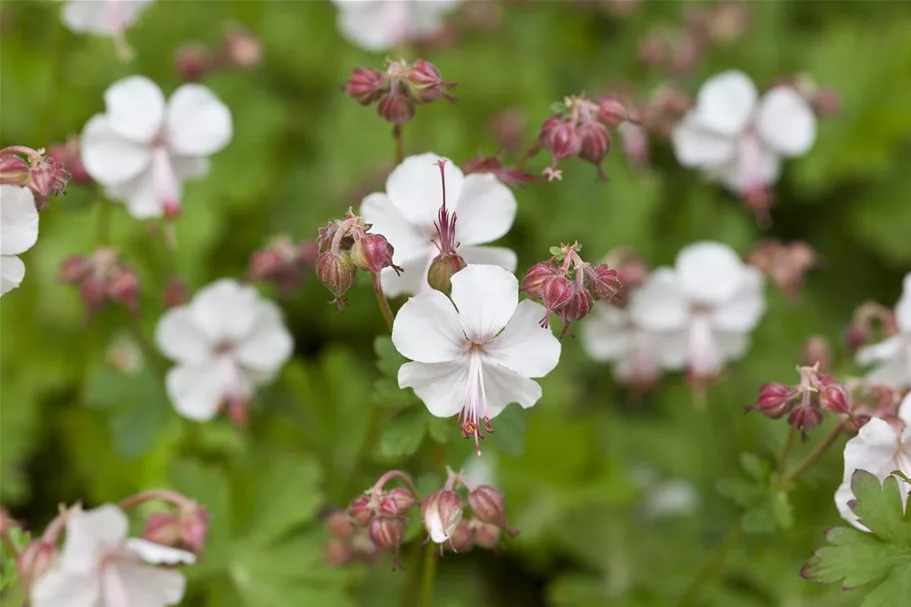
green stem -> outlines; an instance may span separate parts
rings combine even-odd
[[[96,228],[96,238],[98,246],[107,246],[110,241],[110,203],[103,197],[99,197]]]
[[[786,470],[786,465],[788,456],[792,448],[797,432],[793,426],[789,426],[789,431],[783,447],[778,459],[776,470],[779,476],[784,475]]]
[[[436,554],[438,547],[434,542],[428,541],[425,550],[424,566],[422,575],[421,594],[420,607],[431,607],[437,559]]]
[[[689,586],[681,599],[680,604],[683,607],[691,605],[701,590],[718,572],[724,563],[731,550],[736,547],[743,538],[744,534],[742,527],[738,524],[725,537],[719,545],[713,557],[698,573]]]
[[[799,476],[824,455],[824,454],[838,439],[842,433],[842,428],[840,423],[835,426],[823,440],[817,444],[797,466],[790,472],[781,477],[780,487],[785,487]]]
[[[393,135],[395,142],[395,161],[396,167],[404,161],[404,152],[403,129],[402,125],[395,125],[393,131]]]
[[[374,289],[379,307],[385,321],[391,332],[393,326],[394,316],[387,299],[384,293],[378,276],[377,275]]]

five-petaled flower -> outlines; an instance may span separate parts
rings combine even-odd
[[[341,34],[351,43],[368,51],[375,52],[388,50],[403,42],[434,34],[443,27],[445,16],[454,10],[459,0],[333,0],[339,9],[338,28]]]
[[[9,185],[0,185],[0,247],[0,296],[19,286],[25,276],[25,265],[18,256],[32,247],[37,241],[39,218],[32,192],[28,188]]]
[[[516,255],[512,250],[501,247],[476,246],[498,239],[507,233],[515,218],[517,203],[512,191],[489,173],[466,175],[452,162],[433,154],[423,154],[406,158],[390,175],[386,183],[386,192],[369,194],[362,202],[361,217],[373,227],[371,231],[384,235],[395,250],[396,260],[403,270],[400,276],[390,267],[382,271],[382,287],[390,298],[404,293],[415,294],[430,289],[426,276],[432,261],[439,253],[438,231],[435,225],[443,200],[439,163],[444,160],[445,196],[449,212],[457,216],[454,238],[458,253],[468,265],[475,263],[497,265],[513,272],[516,266]]]
[[[903,292],[895,308],[895,317],[898,333],[878,343],[861,348],[857,353],[857,363],[864,365],[876,364],[875,368],[867,374],[866,379],[871,383],[888,385],[896,389],[911,388],[911,273],[907,273],[903,280]]]
[[[268,382],[292,354],[293,340],[283,323],[281,312],[277,306],[261,297],[253,287],[243,286],[230,279],[221,279],[199,291],[190,303],[170,309],[157,324],[156,341],[162,352],[178,364],[167,373],[166,385],[169,396],[178,412],[189,419],[203,421],[211,419],[225,402],[229,405],[229,414],[243,418],[246,403],[253,397],[255,388]]]
[[[31,589],[31,606],[36,607],[58,607],[68,605],[83,607],[96,606],[114,607],[127,606],[162,607],[179,603],[184,594],[186,580],[181,572],[154,566],[193,563],[196,557],[191,553],[141,539],[127,538],[128,524],[126,515],[115,505],[105,505],[87,512],[77,508],[67,513],[66,540],[54,566],[37,579]]]
[[[203,177],[209,170],[208,156],[226,147],[233,133],[230,110],[206,87],[196,84],[185,84],[177,89],[166,104],[162,92],[154,82],[142,76],[133,76],[114,83],[105,93],[106,113],[93,116],[82,131],[82,159],[86,170],[92,178],[106,187],[109,197],[125,201],[131,215],[138,219],[175,215],[179,208],[183,181],[189,177]]]
[[[500,267],[480,264],[466,267],[452,277],[451,300],[436,290],[415,296],[403,305],[396,316],[391,339],[400,353],[415,362],[404,363],[398,374],[399,387],[412,387],[432,414],[439,417],[458,415],[463,437],[474,437],[479,454],[478,440],[491,431],[490,422],[513,401],[525,408],[533,406],[541,397],[541,387],[530,378],[541,378],[556,367],[562,346],[549,330],[538,324],[545,313],[544,307],[530,300],[518,301],[518,280],[510,273]]]
[[[731,70],[717,75],[705,82],[699,91],[696,104],[677,125],[673,133],[673,146],[678,161],[684,166],[698,168],[712,181],[719,181],[734,192],[746,198],[761,196],[779,178],[781,157],[794,157],[803,155],[810,149],[816,138],[816,118],[810,105],[796,90],[787,86],[777,86],[768,91],[761,100],[751,79],[741,71]]]

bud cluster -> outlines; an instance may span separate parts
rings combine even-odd
[[[582,245],[574,244],[551,248],[553,257],[547,261],[535,264],[528,271],[523,279],[522,288],[530,298],[540,300],[547,310],[545,317],[541,321],[541,325],[545,327],[549,326],[550,313],[557,313],[560,317],[563,325],[562,334],[565,334],[570,324],[583,318],[589,313],[595,301],[604,300],[610,302],[623,286],[618,273],[606,264],[594,265],[583,261],[579,255]]]
[[[335,297],[333,301],[341,311],[347,302],[343,296],[354,282],[357,269],[371,273],[374,278],[375,290],[381,290],[380,276],[382,269],[391,268],[398,274],[403,269],[393,263],[394,248],[383,235],[368,233],[370,225],[365,223],[349,209],[343,218],[334,220],[320,229],[317,244],[316,272],[319,281],[331,291]]]
[[[146,521],[142,535],[143,539],[156,543],[188,551],[202,558],[208,533],[210,516],[202,506],[192,502],[186,502],[179,505],[176,511],[160,512],[151,514]]]
[[[93,183],[93,179],[87,172],[82,161],[80,140],[77,135],[70,135],[64,143],[59,143],[51,145],[48,151],[48,156],[59,164],[70,176],[70,182],[79,185],[89,185]]]
[[[317,256],[317,246],[315,242],[304,240],[295,244],[288,235],[281,235],[274,238],[264,247],[256,251],[251,255],[248,265],[248,275],[251,281],[267,282],[272,283],[280,294],[287,295],[296,290],[302,282],[304,271],[315,263]]]
[[[262,45],[260,40],[253,34],[244,28],[236,26],[226,31],[218,48],[211,50],[200,44],[193,43],[184,46],[177,51],[175,58],[175,67],[180,78],[185,81],[197,81],[206,76],[218,71],[234,68],[241,69],[253,69],[260,64],[262,57]]]
[[[814,249],[805,243],[798,241],[786,244],[773,239],[768,239],[757,245],[747,256],[747,262],[768,277],[772,283],[794,301],[799,301],[802,288],[804,284],[804,277],[806,272],[818,264],[818,255]]]
[[[88,255],[77,255],[71,256],[62,262],[60,269],[61,280],[65,283],[78,286],[81,298],[90,312],[95,312],[108,302],[116,302],[123,305],[134,314],[138,312],[140,286],[137,274],[131,267],[121,262],[118,254],[114,249],[100,248]]]
[[[47,204],[50,196],[64,194],[70,175],[61,163],[53,157],[46,155],[43,149],[37,150],[22,146],[12,146],[0,150],[0,184],[26,187],[32,191],[37,209],[42,210]]]
[[[518,532],[509,526],[505,514],[504,498],[499,491],[489,485],[480,485],[470,489],[464,480],[468,493],[467,499],[470,515],[465,518],[461,518],[452,533],[447,547],[454,552],[466,552],[476,547],[491,550],[497,550],[500,544],[501,532],[505,531],[511,538],[517,536]]]
[[[371,105],[376,103],[379,115],[386,120],[396,125],[400,125],[414,118],[415,106],[431,103],[441,98],[456,99],[449,91],[457,86],[456,83],[444,81],[438,69],[430,62],[420,59],[412,63],[402,60],[395,61],[386,59],[385,71],[360,67],[355,69],[343,88],[347,95],[362,105]]]

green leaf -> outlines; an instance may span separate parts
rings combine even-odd
[[[374,341],[374,351],[377,357],[377,368],[387,377],[396,379],[399,368],[408,360],[400,354],[393,344],[389,336],[384,335],[382,336],[377,336]]]
[[[553,246],[549,248],[549,253],[553,256],[559,259],[562,258],[562,249],[557,246]]]
[[[451,419],[439,418],[428,414],[425,418],[427,432],[431,439],[438,443],[444,444],[448,442],[456,430],[456,423]]]
[[[250,540],[261,545],[269,543],[286,535],[296,527],[311,520],[315,515],[322,500],[320,486],[322,479],[321,469],[316,461],[305,456],[282,453],[268,459],[257,472],[257,490],[255,516],[256,525],[250,536]]]
[[[427,432],[427,425],[424,418],[429,414],[425,411],[417,409],[412,409],[399,414],[390,421],[383,429],[378,448],[378,455],[385,459],[398,459],[414,454],[420,446]]]
[[[209,531],[206,548],[206,557],[194,569],[200,570],[195,572],[219,570],[227,564],[227,558],[230,553],[232,526],[229,489],[224,472],[216,467],[189,460],[178,460],[171,465],[168,476],[172,488],[195,501],[205,508],[209,515]]]
[[[521,407],[517,405],[509,405],[493,422],[494,432],[491,436],[498,449],[505,454],[517,457],[523,454],[525,450],[525,441],[526,421],[523,416]]]
[[[373,398],[373,402],[379,406],[386,407],[391,409],[404,408],[421,404],[419,398],[414,394],[412,390],[398,388],[396,380],[384,377],[377,380],[374,385]]]

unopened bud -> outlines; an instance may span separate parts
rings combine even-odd
[[[518,535],[516,531],[510,528],[506,519],[503,495],[493,487],[481,484],[469,493],[468,501],[473,517],[481,521],[504,529],[512,536]]]
[[[200,80],[211,68],[212,59],[208,50],[203,46],[199,44],[190,44],[182,47],[177,51],[175,58],[175,68],[180,79],[184,81],[194,82]]]
[[[345,91],[347,95],[355,100],[362,105],[368,105],[373,103],[378,100],[383,93],[387,83],[387,77],[375,68],[359,68],[355,69],[345,85]]]
[[[462,500],[456,492],[448,489],[443,489],[433,493],[426,498],[422,504],[421,511],[422,520],[431,540],[439,544],[448,540],[452,535],[462,517]]]
[[[581,140],[579,155],[582,159],[594,165],[598,168],[598,174],[600,179],[606,178],[601,167],[602,161],[611,149],[611,137],[605,126],[599,122],[590,122],[580,125],[577,132]]]
[[[190,298],[190,294],[188,286],[183,280],[176,276],[170,276],[167,280],[162,296],[162,300],[166,308],[172,308],[188,302]]]
[[[17,185],[26,186],[29,182],[29,167],[26,161],[19,156],[11,153],[0,154],[0,183],[10,185]]]
[[[586,288],[573,284],[572,295],[568,302],[557,311],[563,324],[563,333],[565,333],[572,322],[576,322],[587,316],[594,304],[594,300],[591,294]]]
[[[180,509],[181,532],[181,546],[199,556],[203,554],[208,535],[210,518],[207,510],[201,506],[197,505],[186,507]]]
[[[437,100],[444,96],[449,97],[448,89],[453,88],[456,84],[443,81],[439,71],[433,64],[423,59],[420,59],[413,63],[407,77],[408,89],[409,94],[414,101],[419,104],[429,103]]]
[[[30,543],[19,555],[16,562],[20,583],[23,588],[28,588],[46,572],[53,564],[57,557],[57,547],[40,539]]]
[[[133,269],[127,266],[121,265],[117,265],[112,269],[107,289],[107,293],[110,298],[125,305],[129,309],[135,311],[138,306],[138,302],[140,287],[138,277]]]
[[[543,292],[545,284],[551,279],[559,275],[559,271],[553,264],[546,262],[541,262],[532,266],[527,272],[523,280],[522,289],[531,299],[539,299],[543,298]]]
[[[151,542],[167,546],[177,546],[181,539],[181,527],[179,518],[176,513],[168,512],[152,513],[147,519],[142,534],[142,538]]]
[[[335,567],[339,567],[348,563],[351,559],[353,555],[352,550],[345,542],[337,540],[333,540],[324,545],[323,550],[323,557],[325,562],[329,565]]]
[[[370,522],[369,533],[371,541],[380,549],[393,554],[397,553],[400,545],[404,537],[405,529],[403,519],[399,517],[377,516]]]
[[[575,286],[572,281],[561,275],[557,274],[544,282],[541,291],[541,296],[542,302],[549,312],[558,310],[569,303],[574,294]]]
[[[447,253],[438,255],[432,260],[427,277],[429,285],[433,288],[447,295],[451,293],[451,279],[453,275],[466,267],[467,265],[463,258],[455,253]]]
[[[478,522],[474,522],[473,527],[473,539],[478,547],[489,550],[495,550],[499,547],[501,531],[501,527],[493,524]],[[518,533],[514,531],[508,531],[513,536]]]
[[[336,537],[343,538],[350,536],[354,531],[351,520],[348,514],[342,511],[335,511],[328,516],[326,520],[326,524],[331,534]]]
[[[620,280],[619,271],[610,268],[607,264],[601,264],[594,266],[589,266],[584,269],[584,276],[585,286],[589,291],[595,300],[610,300],[619,292],[623,285]]]
[[[80,255],[73,255],[64,260],[60,266],[60,278],[62,282],[69,284],[75,284],[80,282],[86,278],[92,271],[92,265],[86,256]]]
[[[222,51],[229,64],[234,67],[249,69],[256,67],[260,64],[262,57],[262,45],[259,39],[246,29],[235,27],[226,33],[222,44]]]
[[[826,409],[835,413],[842,414],[850,414],[850,398],[844,386],[839,383],[834,382],[828,384],[821,390],[819,398],[821,406]]]
[[[831,89],[819,89],[813,97],[811,103],[814,110],[819,116],[831,116],[838,113],[841,107],[841,103],[840,98],[837,92]]]
[[[383,268],[393,268],[398,275],[403,270],[393,263],[394,248],[385,237],[379,234],[366,234],[354,243],[350,253],[351,262],[358,268],[371,273],[378,277]]]
[[[474,544],[473,532],[468,521],[463,519],[458,524],[452,534],[446,548],[456,553],[464,553],[468,552],[473,548]]]
[[[353,284],[355,279],[355,268],[348,253],[335,253],[328,251],[321,254],[317,261],[317,276],[320,281],[335,297],[332,303],[336,303],[341,311],[346,303],[343,296]]]
[[[86,306],[90,310],[95,311],[101,308],[105,302],[107,296],[105,280],[103,276],[93,274],[84,279],[79,286],[79,290],[80,296]]]
[[[355,524],[361,527],[366,527],[370,522],[373,517],[374,513],[370,503],[370,498],[365,495],[357,498],[353,500],[347,511],[348,515]]]
[[[541,133],[541,141],[551,154],[555,163],[559,161],[579,154],[582,146],[582,139],[579,133],[573,125],[563,119],[559,114],[555,114],[544,123]]]
[[[755,410],[772,419],[778,419],[782,417],[792,409],[792,399],[796,393],[791,387],[781,383],[773,382],[763,385],[760,389],[759,396],[756,402],[753,406],[747,408],[747,411]]]
[[[811,405],[802,405],[794,408],[788,419],[788,423],[793,427],[801,432],[805,436],[810,431],[819,425],[823,419],[823,415],[820,409]]]
[[[598,119],[607,126],[616,126],[629,119],[629,115],[625,105],[620,101],[613,97],[605,97],[598,101]]]
[[[831,368],[832,360],[830,347],[827,339],[823,336],[815,335],[806,339],[803,346],[803,365],[808,366],[816,366],[821,371],[825,372]]]
[[[414,101],[406,95],[396,91],[391,91],[382,95],[378,104],[378,112],[381,117],[390,122],[396,125],[400,125],[406,123],[414,117],[415,109]]]
[[[395,503],[397,513],[402,514],[418,503],[416,496],[408,489],[402,488],[394,488],[385,493],[385,498]]]

